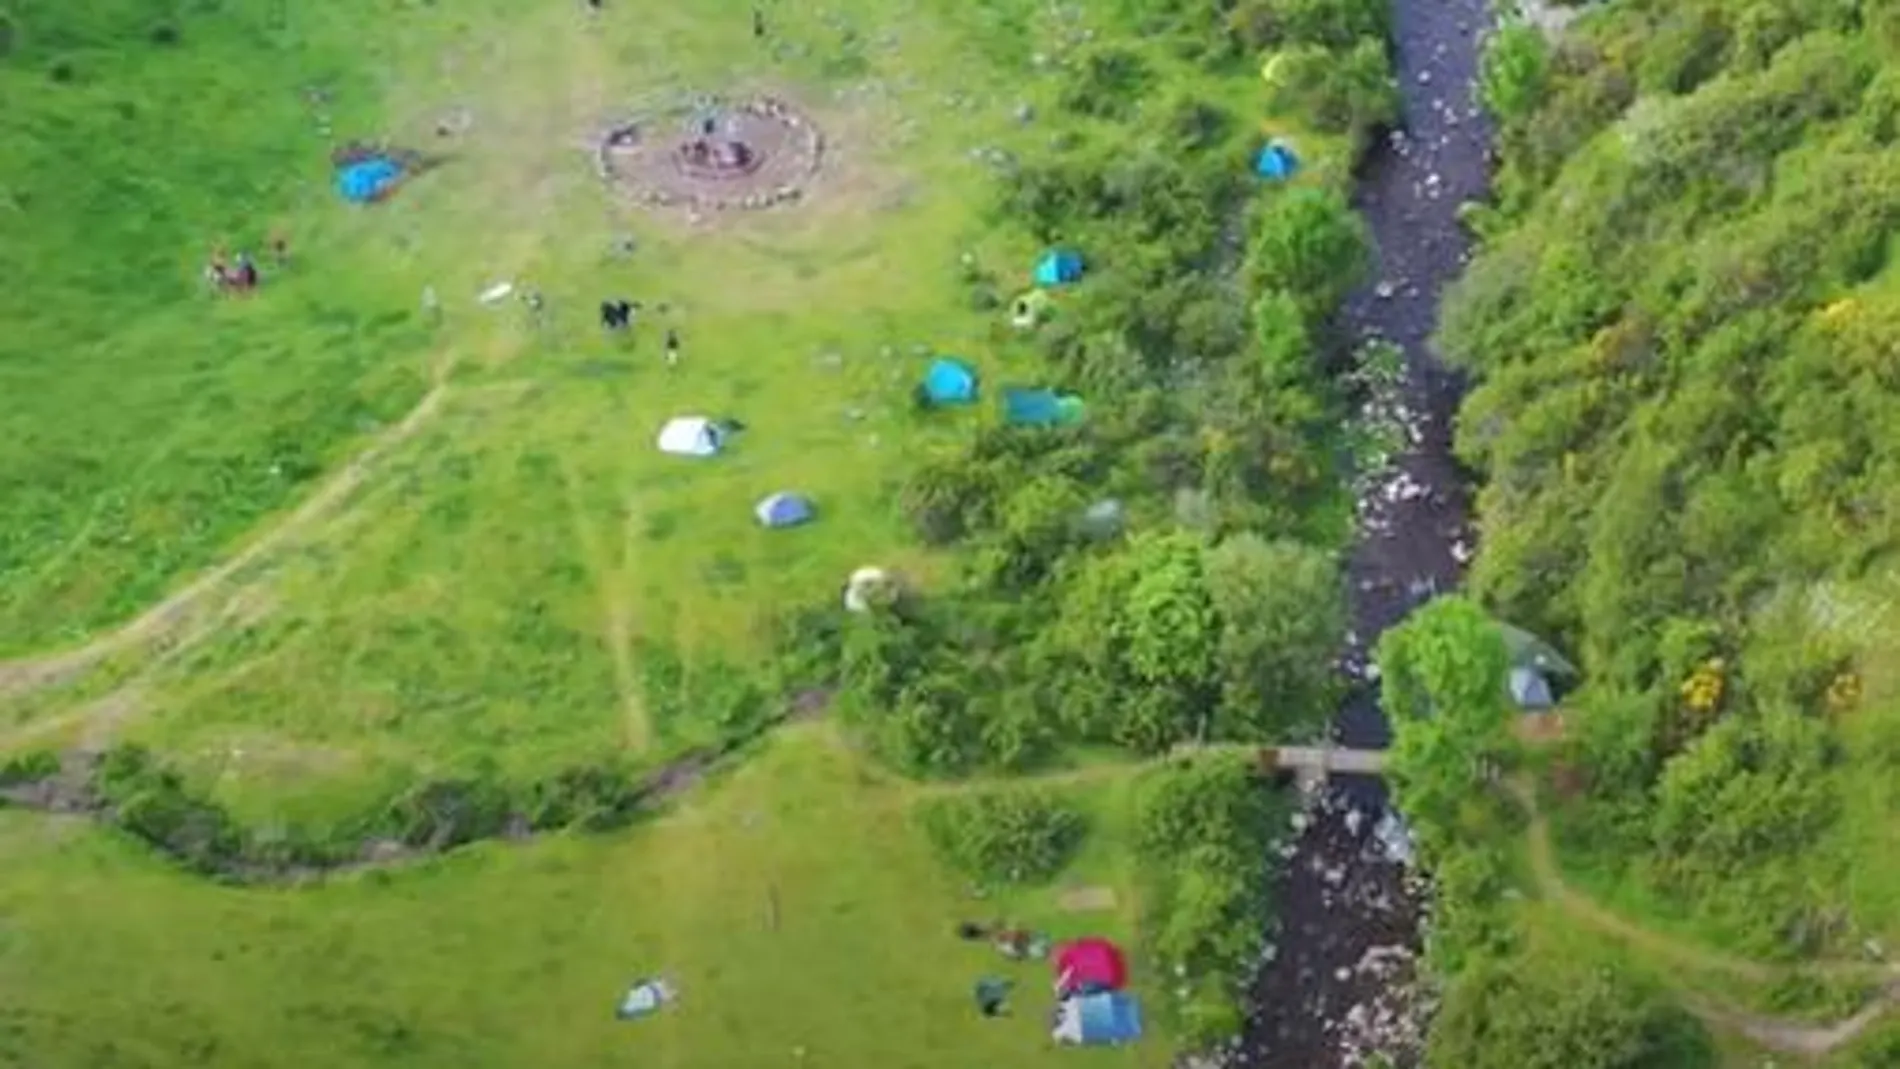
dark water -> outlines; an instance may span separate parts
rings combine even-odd
[[[1462,572],[1458,549],[1470,543],[1465,481],[1450,453],[1451,426],[1462,384],[1438,363],[1428,346],[1443,291],[1464,267],[1469,245],[1458,219],[1459,205],[1486,195],[1489,172],[1489,129],[1474,100],[1479,54],[1491,17],[1488,0],[1393,0],[1395,64],[1405,102],[1403,128],[1373,150],[1363,166],[1357,199],[1377,245],[1375,281],[1350,298],[1339,319],[1346,341],[1386,338],[1405,353],[1408,380],[1404,398],[1417,434],[1393,478],[1362,511],[1365,528],[1350,560],[1356,645],[1350,660],[1363,664],[1377,637],[1433,592],[1455,587]],[[1400,1048],[1416,1043],[1399,1013],[1382,1003],[1394,995],[1393,960],[1402,979],[1418,944],[1419,905],[1402,867],[1386,860],[1371,836],[1385,799],[1377,782],[1337,782],[1310,811],[1276,895],[1280,926],[1273,958],[1262,968],[1254,989],[1255,1013],[1245,1032],[1240,1061],[1258,1069],[1324,1069],[1361,1064],[1360,1055],[1393,1039]],[[1343,705],[1335,727],[1338,740],[1352,748],[1382,748],[1391,739],[1374,684],[1361,683]]]

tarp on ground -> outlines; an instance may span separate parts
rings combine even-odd
[[[938,358],[929,366],[920,385],[925,400],[932,406],[971,404],[977,397],[978,379],[976,371],[966,363],[952,358]]]
[[[1070,250],[1055,249],[1045,252],[1035,267],[1034,280],[1038,285],[1051,286],[1073,283],[1081,278],[1084,272],[1084,263],[1080,254]]]
[[[1009,424],[1021,426],[1050,426],[1072,424],[1080,421],[1085,413],[1085,405],[1079,397],[1064,395],[1045,389],[1008,388],[1004,390],[1002,399],[1004,419]]]
[[[782,528],[796,526],[811,521],[815,516],[815,508],[811,499],[801,494],[790,492],[777,492],[763,499],[754,507],[755,516],[762,525],[769,528]]]
[[[1276,140],[1269,143],[1260,150],[1255,157],[1254,166],[1255,173],[1260,177],[1275,181],[1284,181],[1294,176],[1299,168],[1299,160],[1290,147],[1282,142]]]
[[[336,179],[337,192],[346,200],[360,204],[376,201],[391,191],[400,180],[403,172],[401,166],[387,157],[371,157],[347,164],[339,169]]]
[[[1062,1003],[1052,1036],[1057,1042],[1078,1045],[1117,1045],[1129,1043],[1139,1039],[1143,1031],[1139,1005],[1132,995],[1122,990],[1073,997]]]
[[[709,457],[718,454],[724,447],[725,434],[718,424],[705,417],[689,416],[676,418],[667,422],[657,436],[656,443],[659,451],[672,455],[694,457]]]
[[[1089,937],[1059,946],[1053,960],[1058,995],[1119,990],[1127,985],[1128,973],[1125,955],[1115,943],[1103,938]]]

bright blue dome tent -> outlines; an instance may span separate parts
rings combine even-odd
[[[961,361],[950,358],[940,358],[931,363],[919,387],[924,401],[930,407],[970,404],[975,401],[979,389],[976,371]]]
[[[339,169],[336,180],[337,191],[346,200],[359,205],[376,201],[392,190],[400,180],[403,173],[402,167],[393,160],[378,156],[352,162]]]
[[[1255,158],[1254,168],[1257,176],[1273,181],[1285,181],[1294,176],[1300,167],[1299,160],[1290,147],[1276,140],[1263,147]]]

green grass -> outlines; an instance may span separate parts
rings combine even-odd
[[[995,371],[994,318],[963,311],[956,256],[989,237],[976,213],[989,179],[967,150],[1014,135],[1001,97],[950,110],[942,98],[958,86],[998,81],[968,35],[983,33],[983,11],[902,17],[873,2],[843,6],[858,58],[840,67],[845,31],[787,11],[773,16],[785,56],[760,56],[742,3],[675,9],[626,3],[596,24],[565,6],[389,6],[348,1],[315,11],[250,1],[216,17],[182,17],[177,46],[152,45],[137,6],[25,20],[18,49],[0,69],[8,100],[0,185],[11,204],[5,313],[14,328],[0,344],[0,390],[8,399],[0,482],[10,487],[0,519],[0,652],[32,652],[123,620],[226,552],[419,398],[431,372],[544,383],[531,431],[582,479],[583,507],[637,504],[649,525],[697,543],[731,537],[754,497],[788,484],[810,487],[827,507],[826,557],[785,576],[783,548],[735,545],[727,571],[778,575],[802,594],[825,569],[884,546],[893,528],[875,512],[893,460],[926,438],[897,415],[924,346],[964,352]],[[831,136],[835,162],[806,210],[722,221],[698,233],[641,214],[600,189],[583,147],[601,123],[660,93],[776,86],[804,102]],[[344,206],[328,190],[327,150],[348,136],[383,135],[433,151],[435,118],[463,109],[475,125],[446,148],[452,160],[371,211]],[[666,415],[703,410],[743,415],[757,430],[724,471],[710,477],[651,457],[650,438]],[[590,309],[612,293],[677,304],[688,359],[678,375],[661,375],[652,331],[632,354],[606,345],[594,332]],[[197,269],[214,244],[258,250],[271,232],[288,236],[295,262],[251,301],[216,301],[198,292]],[[514,278],[547,294],[551,323],[536,334],[515,308],[483,313],[472,295],[497,278]],[[685,631],[731,637],[732,598],[699,599],[669,578]],[[553,515],[487,496],[470,504],[498,521]],[[1032,249],[990,245],[997,269],[1022,278]],[[643,560],[643,573],[694,577],[662,546]],[[78,18],[90,32],[87,47],[35,29]],[[419,311],[425,285],[443,295],[446,322],[434,327]],[[620,235],[638,234],[642,251],[624,264],[607,255]],[[441,460],[484,446],[464,439],[436,447]],[[79,71],[71,84],[46,75],[60,61]]]
[[[913,823],[910,791],[869,772],[821,725],[784,733],[760,758],[648,826],[611,837],[480,848],[419,867],[289,891],[233,891],[177,874],[138,849],[83,826],[0,812],[0,839],[11,873],[0,891],[1,1064],[50,1069],[111,1064],[293,1066],[731,1066],[769,1064],[936,1066],[1065,1064],[1079,1055],[1050,1048],[1045,1029],[1047,965],[1014,965],[952,934],[957,921],[1005,915],[1062,936],[1127,933],[1132,905],[1116,839],[1123,783],[1089,794],[1100,813],[1093,842],[1063,880],[1119,887],[1119,913],[1063,915],[1053,888],[977,902],[940,868]],[[611,1011],[630,980],[657,971],[682,988],[678,1007],[658,1018],[621,1024]],[[971,1005],[970,984],[988,972],[1018,981],[1013,1017],[983,1021]],[[1105,1065],[1164,1066],[1166,1041],[1090,1056]]]
[[[1097,130],[1056,116],[1056,74],[1029,61],[1071,31],[1028,0],[914,7],[855,0],[822,17],[774,9],[772,49],[751,41],[748,3],[667,6],[622,0],[597,21],[566,5],[336,3],[316,10],[245,0],[225,19],[182,17],[179,45],[156,47],[130,7],[84,16],[100,43],[89,51],[31,35],[1,68],[16,124],[68,113],[79,131],[62,150],[94,172],[143,175],[137,190],[63,182],[47,167],[0,147],[0,186],[31,194],[21,249],[60,249],[59,264],[7,293],[33,328],[0,341],[7,450],[0,458],[0,543],[0,654],[39,652],[114,628],[222,560],[254,553],[196,601],[171,658],[126,657],[65,693],[0,700],[0,742],[81,738],[98,720],[75,703],[118,691],[109,735],[152,744],[242,812],[268,817],[358,812],[398,778],[492,763],[524,777],[615,747],[651,762],[705,740],[708,725],[649,703],[646,648],[670,648],[705,671],[757,661],[771,623],[788,609],[830,602],[851,568],[878,562],[928,582],[950,565],[916,546],[894,504],[899,476],[991,417],[987,411],[918,415],[909,391],[932,351],[969,357],[993,384],[1035,381],[1034,357],[996,313],[973,310],[961,260],[970,254],[1007,296],[1025,282],[1036,247],[985,212],[996,179],[971,149],[1035,147],[1061,128]],[[767,86],[801,101],[830,135],[831,163],[804,206],[688,224],[642,211],[602,189],[585,148],[603,122],[670,93]],[[455,111],[473,118],[446,163],[371,210],[343,205],[328,188],[327,151],[338,139],[378,135],[436,151],[436,119]],[[194,290],[199,259],[216,240],[255,248],[268,231],[288,234],[295,261],[250,300],[217,301]],[[650,321],[629,342],[601,337],[592,309],[611,294],[675,306],[685,360],[668,372]],[[750,427],[725,457],[703,463],[658,456],[652,438],[667,417],[735,415]],[[1166,84],[1231,104],[1247,126],[1264,89],[1249,72],[1224,81],[1157,54]],[[165,136],[94,137],[118,97],[175,101]],[[821,520],[808,529],[766,533],[750,517],[755,500],[781,488],[813,494]],[[474,294],[501,278],[545,293],[549,315],[537,329],[521,307],[479,308]],[[1302,182],[1340,182],[1341,146],[1311,137]],[[102,323],[80,314],[102,292],[135,292],[124,318]],[[381,445],[346,492],[325,499],[346,459]],[[63,227],[105,197],[116,198],[83,242]],[[80,85],[50,82],[47,65],[82,54]],[[391,431],[436,382],[428,417]],[[444,302],[439,324],[421,312],[425,286]],[[1023,125],[1012,114],[1026,100],[1042,117]]]

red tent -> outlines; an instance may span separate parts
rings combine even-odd
[[[1057,947],[1054,959],[1058,993],[1064,996],[1072,993],[1105,990],[1119,990],[1126,986],[1128,976],[1125,956],[1118,946],[1106,939],[1090,937]]]

